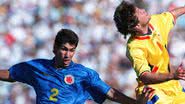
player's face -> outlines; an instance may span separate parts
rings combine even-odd
[[[57,62],[55,63],[60,64],[56,66],[62,66],[66,67],[69,66],[70,63],[75,53],[76,47],[77,46],[67,43],[64,44],[60,47],[54,51],[56,60]]]
[[[146,9],[137,8],[136,6],[135,14],[137,17],[139,21],[139,24],[143,25],[147,25],[148,24],[151,17],[145,10]]]

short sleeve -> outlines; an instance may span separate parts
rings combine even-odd
[[[31,75],[32,77],[32,72],[28,64],[24,62],[22,63],[20,63],[13,66],[9,69],[10,77],[11,79],[21,82],[26,83],[31,85],[32,79]]]
[[[168,30],[172,29],[174,25],[176,20],[175,19],[173,15],[171,15],[173,14],[169,12],[165,12],[160,15],[161,17],[161,19],[164,25],[164,27],[169,28],[166,30]]]
[[[149,66],[148,63],[148,62],[146,58],[146,54],[143,49],[139,48],[133,48],[129,50],[128,55],[128,56],[132,63],[135,71],[136,71],[137,76],[139,76],[144,72],[149,71],[150,72],[151,71]]]
[[[105,83],[105,82],[101,80],[97,72],[93,71],[90,71],[89,76],[88,80],[89,79],[90,88],[89,86],[88,91],[94,100],[95,101],[100,104],[103,103],[106,98],[106,94],[107,94],[111,87]]]
[[[167,12],[165,12],[160,14],[154,15],[152,16],[151,23],[155,26],[154,28],[158,31],[159,31],[162,37],[163,41],[163,43],[167,45],[168,41],[168,37],[170,30],[174,27],[176,20],[172,14],[173,13]]]

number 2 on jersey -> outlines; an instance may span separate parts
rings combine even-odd
[[[56,102],[57,102],[58,99],[55,97],[59,94],[59,90],[55,88],[52,88],[51,90],[52,94],[50,95],[49,100]]]

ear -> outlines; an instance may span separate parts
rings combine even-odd
[[[140,30],[141,26],[142,25],[138,24],[134,27],[136,30]]]
[[[142,26],[139,24],[137,24],[134,28],[137,32],[142,33]]]
[[[139,24],[137,24],[134,28],[138,33],[142,33],[142,26]]]

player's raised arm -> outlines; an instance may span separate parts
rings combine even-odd
[[[185,6],[183,7],[179,7],[174,9],[170,11],[173,15],[176,19],[177,18],[182,15],[185,14]]]
[[[15,81],[11,79],[9,75],[9,71],[6,69],[2,69],[4,70],[0,70],[0,80],[4,81],[13,82]]]

